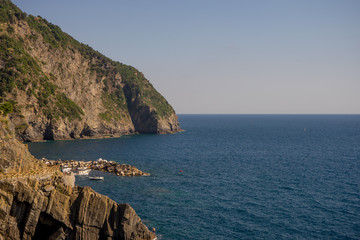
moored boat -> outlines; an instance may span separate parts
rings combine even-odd
[[[77,170],[79,171],[75,172],[75,175],[89,175],[89,173],[91,170],[92,169],[88,169],[86,170]]]
[[[94,177],[89,177],[90,180],[103,180],[104,178],[105,177],[97,176],[92,176]]]

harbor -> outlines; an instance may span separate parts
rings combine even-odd
[[[69,174],[73,173],[74,175],[83,176],[89,175],[91,170],[95,170],[105,172],[112,173],[118,176],[127,176],[125,177],[134,176],[149,176],[151,175],[140,170],[135,167],[128,164],[120,164],[114,161],[110,161],[100,158],[94,161],[87,161],[65,160],[49,160],[45,158],[40,159],[50,166],[60,166],[61,171],[65,174]]]

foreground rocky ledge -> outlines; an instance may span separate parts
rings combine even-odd
[[[64,160],[49,160],[45,158],[40,159],[49,166],[54,166],[58,165],[63,169],[75,170],[80,168],[84,168],[101,171],[115,174],[118,176],[150,176],[150,174],[143,172],[135,167],[127,164],[120,164],[114,161],[108,161],[101,158],[95,161],[86,161]]]
[[[0,180],[0,239],[74,239],[154,239],[155,235],[144,225],[133,209],[127,204],[119,204],[107,197],[97,193],[88,187],[73,187],[74,182],[73,180],[74,176],[65,176],[60,173],[49,178],[42,179],[12,180]]]
[[[119,239],[132,240],[154,239],[155,235],[145,226],[132,208],[127,204],[119,204],[107,197],[97,193],[88,187],[74,187],[75,175],[65,175],[59,171],[60,167],[56,165],[50,167],[32,156],[28,150],[27,146],[15,139],[14,127],[6,116],[2,116],[0,110],[0,240],[38,239],[65,240]]]

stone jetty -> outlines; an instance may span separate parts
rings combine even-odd
[[[97,160],[93,161],[86,161],[64,160],[49,160],[44,158],[40,159],[46,163],[46,164],[51,166],[58,165],[63,169],[68,169],[73,171],[77,169],[88,169],[101,171],[115,174],[118,176],[150,176],[150,174],[143,172],[135,167],[127,164],[120,164],[114,161],[109,161],[101,158]]]

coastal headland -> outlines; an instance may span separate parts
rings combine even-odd
[[[7,103],[14,110],[10,113],[10,120],[15,127],[16,137],[22,141],[31,141],[85,139],[111,137],[141,133],[161,134],[177,132],[181,131],[176,113],[172,107],[162,95],[156,90],[143,73],[131,66],[112,60],[85,44],[79,42],[42,17],[29,15],[23,12],[9,0],[0,0],[0,94],[1,102]]]

